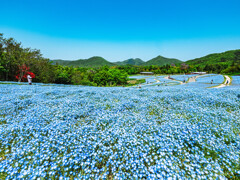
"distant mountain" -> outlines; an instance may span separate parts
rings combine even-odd
[[[95,56],[93,57],[92,57],[88,59],[81,59],[73,61],[65,60],[52,60],[54,65],[55,64],[66,66],[83,67],[98,67],[106,65],[109,66],[114,66],[115,64],[108,61],[101,57]]]
[[[235,59],[236,61],[236,54],[240,55],[240,49],[236,50],[227,51],[222,53],[218,53],[210,54],[206,56],[200,58],[192,59],[194,60],[189,60],[184,63],[186,63],[190,65],[196,65],[205,66],[207,64],[228,64],[228,65],[232,63]]]
[[[69,60],[62,60],[60,59],[56,60],[52,60],[53,64],[56,64],[65,66],[84,67],[98,67],[106,65],[108,66],[125,65],[140,65],[138,66],[144,65],[148,66],[149,65],[157,65],[162,66],[168,64],[178,64],[183,62],[177,59],[169,58],[158,56],[146,62],[138,58],[132,58],[124,61],[112,63],[103,58],[98,56],[95,56],[88,59],[81,59],[73,61]]]
[[[56,59],[54,60],[50,60],[52,63],[54,65],[59,64],[57,65],[62,65],[67,66],[69,62],[70,64],[71,60],[64,60],[60,59]]]
[[[143,64],[141,65],[147,65],[145,66],[150,65],[156,65],[161,66],[169,64],[169,65],[173,63],[174,64],[178,64],[183,62],[177,59],[171,58],[167,58],[162,56],[158,56],[150,60]]]
[[[120,65],[129,65],[127,64],[132,65],[141,65],[146,62],[144,62],[144,61],[138,58],[133,59],[135,58],[131,58],[129,59],[128,59],[124,61],[120,62],[122,61],[115,62],[115,64]]]

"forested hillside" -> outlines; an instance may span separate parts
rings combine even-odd
[[[94,67],[109,66],[113,66],[116,64],[109,62],[103,58],[98,56],[93,56],[95,57],[92,57],[88,59],[80,59],[75,61],[63,60],[53,60],[53,64],[63,65],[66,66],[83,67]]]
[[[210,54],[206,56],[199,58],[194,59],[192,60],[186,61],[187,64],[192,65],[197,65],[204,66],[208,64],[225,64],[230,65],[235,62],[239,61],[240,60],[235,57],[240,55],[240,50],[230,50],[232,51],[227,51],[222,53],[218,53]]]
[[[171,58],[167,58],[162,56],[158,56],[150,60],[143,64],[143,65],[147,66],[148,65],[156,65],[161,66],[169,64],[169,65],[174,64],[179,64],[183,62],[177,59]]]
[[[101,57],[96,56],[88,59],[73,60],[75,61],[65,60],[52,60],[53,64],[56,64],[65,66],[84,67],[98,67],[106,65],[108,66],[125,65],[129,65],[146,66],[155,65],[160,66],[167,65],[183,63],[180,60],[171,58],[167,58],[160,56],[158,56],[146,62],[138,58],[132,59],[134,58],[131,58],[127,60],[115,62],[112,63]]]
[[[116,62],[113,62],[118,65],[141,65],[145,63],[144,61],[139,58],[137,58],[133,59],[135,58],[131,58],[124,61],[120,61]]]
[[[194,59],[192,60],[186,61],[186,64],[192,65],[196,67],[197,69],[202,70],[209,72],[226,73],[239,74],[240,72],[240,50],[238,49],[239,50],[235,50],[227,51],[222,53],[218,53],[210,54],[206,56],[199,58]]]

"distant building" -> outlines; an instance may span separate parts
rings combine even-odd
[[[151,72],[140,72],[140,74],[145,75],[153,75],[155,73]]]
[[[203,75],[201,74],[206,74],[206,72],[192,72],[192,74],[198,74]]]
[[[181,64],[181,69],[184,70],[188,69],[189,67],[189,65],[184,63]]]

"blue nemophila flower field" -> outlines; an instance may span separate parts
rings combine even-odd
[[[198,75],[194,74],[191,74],[193,75],[171,75],[170,77],[180,81],[185,81],[185,82],[190,78]]]
[[[201,76],[195,80],[199,83],[206,83],[210,84],[212,80],[213,85],[214,84],[220,84],[224,82],[224,77],[221,75],[217,75],[214,74],[210,75],[205,75]]]
[[[240,100],[239,96],[240,90],[236,88],[205,89],[200,86],[187,86],[183,85],[169,86],[146,86],[140,89],[132,87],[119,87],[107,88],[76,86],[66,86],[18,85],[0,84],[0,176],[9,179],[119,179],[215,179],[240,178]]]
[[[233,81],[232,79],[232,85],[240,85],[240,76],[232,76]]]

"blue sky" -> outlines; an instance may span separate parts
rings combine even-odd
[[[5,34],[6,37],[13,37],[17,40],[22,42],[23,46],[40,49],[44,57],[52,59],[65,59],[72,60],[94,56],[101,56],[108,60],[113,62],[130,58],[141,58],[146,61],[158,55],[177,58],[183,60],[187,60],[213,53],[225,51],[233,49],[240,49],[240,0],[234,0],[144,0],[118,0],[67,0],[12,0],[10,1],[0,0],[1,7],[0,32]]]

